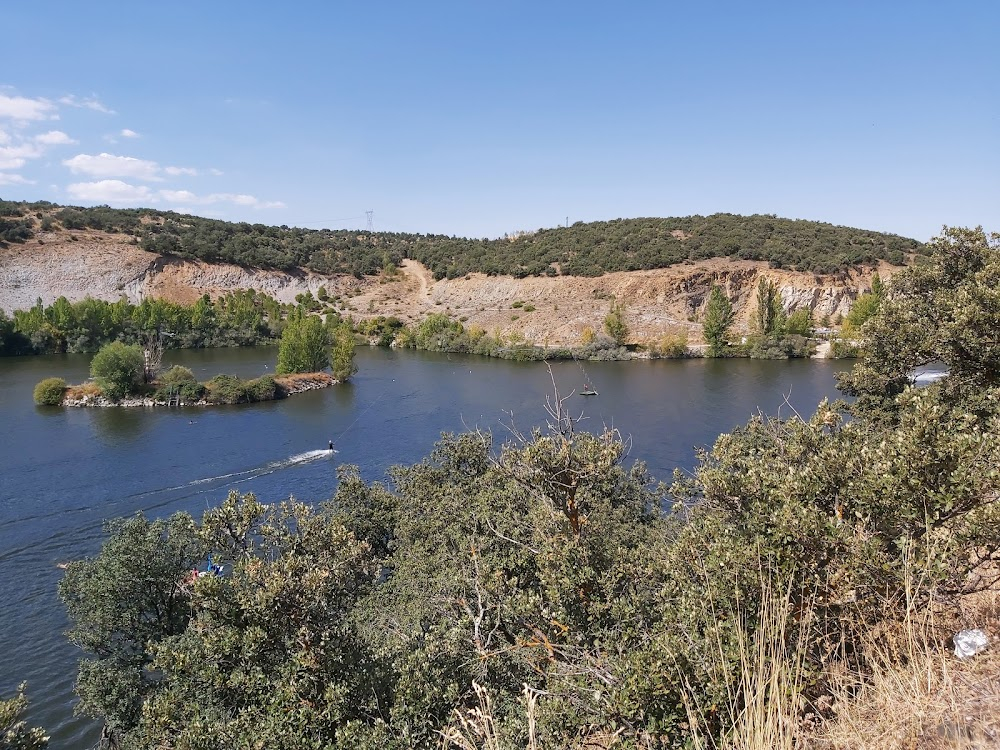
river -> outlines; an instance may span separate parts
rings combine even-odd
[[[59,376],[74,384],[88,377],[89,355],[0,358],[0,678],[0,696],[9,697],[20,681],[28,681],[29,721],[47,728],[54,748],[91,748],[99,730],[88,717],[74,716],[72,686],[79,652],[62,637],[67,623],[56,593],[60,563],[99,552],[104,521],[141,511],[156,518],[184,509],[196,516],[225,497],[230,489],[255,492],[265,503],[289,497],[316,503],[332,496],[337,464],[356,464],[367,480],[383,479],[389,465],[415,463],[427,455],[442,431],[491,430],[497,442],[507,439],[510,422],[523,430],[545,421],[544,403],[553,388],[544,363],[517,363],[469,356],[362,348],[356,353],[359,370],[352,383],[264,404],[203,408],[71,409],[34,406],[32,388],[44,377]],[[552,372],[564,396],[590,382],[600,395],[587,397],[572,394],[566,403],[585,418],[582,427],[593,432],[612,426],[632,441],[629,461],[644,460],[656,479],[669,480],[674,468],[692,469],[696,446],[710,446],[718,434],[733,429],[759,410],[768,415],[810,414],[823,397],[835,398],[834,374],[850,363],[821,360],[695,360],[552,364]],[[276,348],[167,351],[163,364],[188,366],[201,381],[219,372],[253,377],[274,369]],[[321,450],[333,439],[337,454]]]

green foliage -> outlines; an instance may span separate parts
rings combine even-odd
[[[721,289],[717,286],[713,286],[706,304],[703,320],[703,335],[709,346],[708,352],[711,357],[721,356],[727,344],[728,331],[734,319],[735,314],[731,303]]]
[[[135,391],[142,381],[144,366],[144,357],[142,349],[137,345],[127,345],[120,342],[113,342],[103,346],[92,359],[90,371],[103,393],[112,400],[117,400]]]
[[[40,299],[32,309],[14,311],[13,326],[5,316],[0,316],[0,352],[9,354],[95,351],[105,344],[115,340],[131,343],[143,342],[159,331],[169,334],[162,339],[165,347],[237,346],[261,344],[273,340],[281,314],[281,305],[274,300],[251,289],[226,294],[214,303],[205,295],[189,307],[147,297],[137,306],[124,299],[114,303],[88,298],[72,304],[64,297],[57,298],[50,306],[44,306]]]
[[[24,694],[25,686],[23,682],[19,687],[17,696],[6,699],[0,699],[0,747],[4,750],[42,750],[48,746],[48,739],[43,729],[35,727],[29,727],[22,717],[28,706],[27,700]]]
[[[283,393],[276,383],[273,376],[267,375],[251,380],[245,380],[233,375],[220,374],[215,376],[204,384],[204,389],[199,396],[194,397],[195,389],[185,390],[188,386],[181,386],[181,399],[193,401],[202,395],[209,403],[218,404],[228,404],[249,403],[272,400],[284,397]]]
[[[253,497],[232,495],[219,510],[206,513],[201,536],[213,542],[214,560],[227,563],[225,577],[206,576],[196,580],[190,594],[192,617],[185,631],[153,648],[154,667],[162,673],[162,684],[129,739],[145,747],[240,747],[250,736],[259,747],[351,747],[338,741],[338,730],[362,718],[370,718],[386,695],[378,681],[380,667],[356,636],[354,624],[346,618],[353,604],[370,587],[376,573],[367,544],[358,541],[339,523],[294,501],[275,507],[262,506]]]
[[[688,339],[686,334],[666,335],[660,341],[651,351],[652,355],[662,358],[671,359],[682,358],[690,356],[690,351],[688,347]]]
[[[548,229],[492,240],[485,240],[404,233],[372,233],[353,230],[314,230],[228,222],[148,209],[64,208],[54,214],[66,229],[90,228],[133,235],[146,250],[168,255],[267,268],[305,267],[318,272],[390,276],[403,259],[416,259],[430,268],[435,278],[457,278],[472,272],[521,277],[560,274],[597,277],[605,272],[660,268],[690,260],[724,257],[769,261],[773,266],[830,274],[861,264],[873,264],[882,259],[900,266],[906,255],[921,252],[921,243],[903,237],[809,221],[783,219],[770,215],[741,216],[729,214],[668,218],[620,219]],[[53,210],[53,205],[7,203],[18,217],[29,210]]]
[[[66,381],[61,378],[54,377],[42,380],[35,386],[33,394],[34,402],[40,405],[61,405],[66,387]]]
[[[624,307],[619,304],[612,304],[610,311],[605,317],[603,322],[604,330],[611,338],[617,346],[623,346],[629,334],[629,329],[625,320]]]
[[[104,720],[108,727],[117,732],[128,730],[138,722],[144,700],[159,687],[160,679],[150,668],[152,657],[149,648],[163,639],[183,632],[191,615],[189,591],[181,584],[204,559],[206,549],[190,516],[179,513],[165,520],[150,521],[140,515],[108,524],[109,537],[97,558],[71,562],[58,588],[72,625],[66,635],[90,657],[81,661],[76,686],[84,713]]]
[[[745,349],[747,356],[753,359],[778,359],[803,358],[812,356],[815,350],[813,343],[805,336],[796,334],[763,336],[757,335],[749,337]]]
[[[852,305],[846,319],[844,330],[845,335],[857,335],[864,324],[878,312],[881,302],[881,298],[872,293],[866,293],[860,295]]]
[[[756,299],[757,303],[754,316],[754,328],[757,333],[763,336],[779,335],[784,332],[785,315],[779,290],[774,282],[765,278],[761,278],[758,287]]]
[[[330,360],[331,374],[339,382],[345,382],[358,370],[354,360],[354,353],[355,343],[353,334],[347,324],[334,327],[330,335],[331,343]]]
[[[322,370],[330,365],[330,343],[329,334],[319,317],[294,311],[289,316],[281,335],[276,371],[280,375],[284,374],[316,372]]]
[[[929,244],[930,259],[895,275],[875,315],[870,318],[860,332],[864,359],[849,373],[839,378],[839,385],[848,395],[857,396],[857,410],[876,412],[891,420],[897,410],[896,398],[911,382],[914,368],[938,362],[950,374],[941,384],[954,403],[965,402],[980,411],[993,409],[984,399],[1000,380],[1000,345],[995,332],[1000,329],[1000,238],[978,229],[948,229]]]
[[[33,220],[29,218],[22,218],[18,220],[0,218],[0,247],[5,247],[7,243],[22,243],[34,237],[33,226]]]
[[[177,395],[182,403],[193,403],[198,401],[205,395],[206,387],[197,382],[193,373],[190,369],[179,365],[175,365],[165,372],[160,374],[154,398],[164,401]]]
[[[168,385],[180,385],[186,383],[195,381],[196,379],[191,369],[180,365],[174,365],[168,370],[160,374],[158,379],[161,384]]]
[[[809,419],[756,417],[701,454],[693,474],[678,473],[670,489],[653,484],[641,465],[625,466],[626,445],[615,432],[581,433],[557,394],[550,400],[545,430],[511,431],[511,441],[495,449],[489,434],[445,435],[426,461],[389,471],[389,484],[366,483],[356,468],[341,468],[336,496],[315,510],[290,501],[274,508],[235,494],[197,525],[186,515],[153,524],[139,518],[117,524],[98,559],[72,563],[59,590],[69,606],[73,640],[97,658],[82,665],[78,685],[85,710],[105,718],[126,747],[231,747],[251,736],[264,747],[411,750],[438,745],[449,724],[489,699],[489,717],[504,747],[526,747],[531,732],[540,748],[573,748],[614,735],[624,748],[696,746],[690,708],[702,709],[698,730],[703,746],[725,746],[750,700],[754,676],[744,674],[747,644],[771,639],[781,660],[794,652],[803,678],[782,688],[792,706],[821,700],[829,671],[871,672],[862,640],[940,608],[980,580],[971,573],[1000,549],[1000,348],[997,251],[979,231],[954,230],[939,242],[940,256],[895,278],[880,311],[864,327],[868,352],[848,382],[863,391],[846,421],[842,405],[821,404]],[[950,366],[949,376],[923,389],[905,387],[920,357],[935,357]],[[187,577],[207,553],[226,566],[224,576]],[[465,334],[439,318],[424,332],[430,336]],[[526,684],[535,701],[530,727],[522,700]],[[762,611],[776,612],[778,623],[768,632]]]
[[[812,336],[813,330],[812,311],[808,308],[803,307],[795,310],[788,315],[784,325],[784,331],[786,334],[807,337]]]

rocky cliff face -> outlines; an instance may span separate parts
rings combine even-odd
[[[692,342],[700,340],[700,315],[713,283],[723,287],[737,310],[736,332],[748,331],[759,280],[764,276],[778,284],[786,311],[809,307],[818,321],[825,316],[846,315],[856,295],[870,288],[872,267],[836,276],[821,276],[769,268],[767,263],[718,259],[649,271],[609,273],[597,278],[559,276],[519,279],[472,274],[461,279],[434,281],[423,266],[408,260],[397,277],[356,279],[352,276],[325,276],[305,271],[286,272],[249,269],[227,264],[209,264],[159,256],[140,249],[123,236],[89,231],[44,234],[26,244],[0,248],[0,308],[9,311],[28,308],[40,297],[46,305],[61,295],[74,302],[88,296],[113,301],[123,296],[136,303],[149,295],[189,304],[202,295],[218,296],[228,291],[252,287],[285,302],[294,302],[296,295],[324,286],[341,313],[359,319],[391,314],[411,323],[437,311],[490,331],[519,334],[542,345],[578,344],[586,327],[600,333],[604,317],[614,302],[624,304],[632,341],[653,343],[668,334],[686,333]],[[885,278],[897,269],[884,267],[878,269]]]

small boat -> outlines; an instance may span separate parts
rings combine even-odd
[[[584,386],[584,388],[580,391],[580,395],[585,396],[594,396],[598,395],[598,392],[588,385],[589,386]]]

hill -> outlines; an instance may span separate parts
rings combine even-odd
[[[44,202],[0,202],[0,242],[17,243],[32,239],[39,231],[92,230],[125,236],[144,250],[164,256],[235,264],[249,268],[282,269],[300,268],[323,274],[373,275],[408,258],[429,268],[435,279],[456,278],[472,273],[517,276],[599,276],[607,272],[648,270],[715,258],[763,261],[776,268],[827,274],[882,261],[901,266],[907,255],[921,252],[920,242],[898,236],[810,221],[784,219],[769,215],[740,216],[722,213],[704,217],[618,219],[522,233],[495,240],[401,233],[318,230],[229,222],[156,210],[64,207]]]

